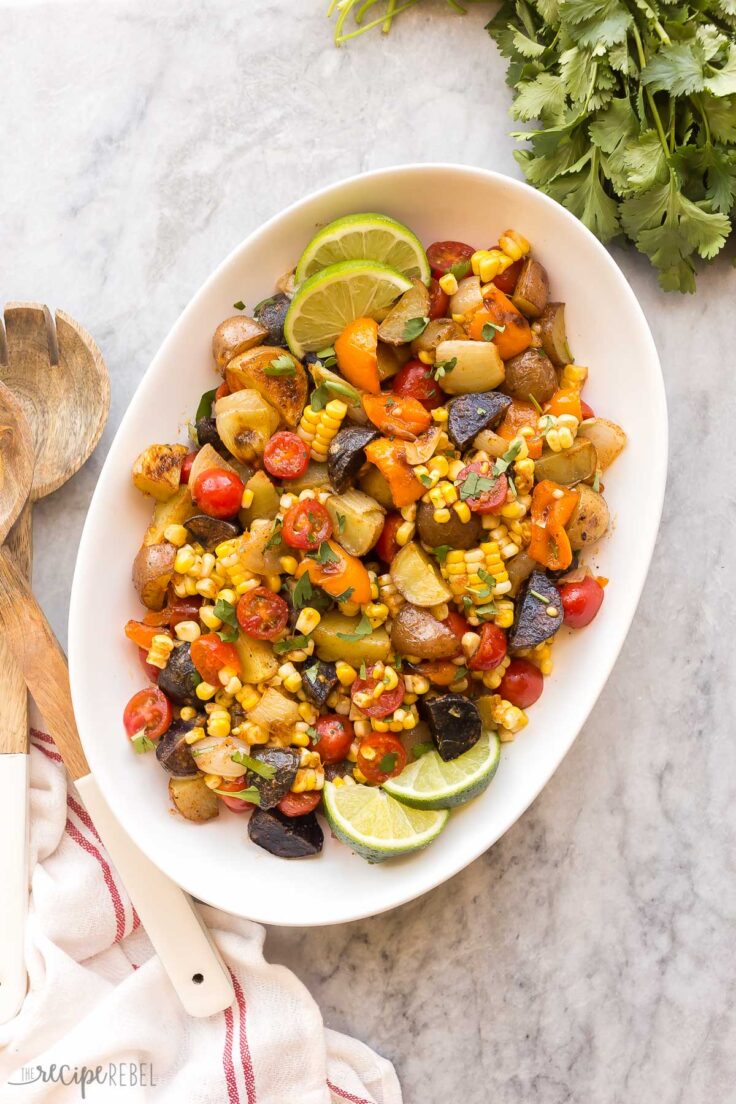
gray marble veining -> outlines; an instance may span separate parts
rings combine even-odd
[[[267,951],[308,983],[331,1025],[351,1031],[396,1061],[408,1104],[564,1104],[728,1104],[736,1099],[736,901],[733,716],[736,706],[729,609],[733,601],[734,466],[729,453],[736,411],[733,379],[736,285],[732,250],[700,279],[696,297],[664,296],[642,258],[621,249],[615,253],[648,314],[665,368],[672,432],[670,483],[659,545],[639,613],[609,684],[575,747],[529,813],[487,854],[443,888],[387,916],[325,931],[271,930]],[[437,0],[402,18],[388,40],[372,35],[339,52],[332,47],[323,0],[158,0],[58,0],[54,3],[1,3],[0,58],[0,300],[30,298],[62,306],[97,335],[111,372],[114,399],[109,426],[94,459],[68,486],[36,508],[36,587],[60,636],[65,636],[68,588],[87,503],[111,436],[147,363],[186,301],[219,259],[265,217],[320,184],[369,168],[410,160],[462,160],[514,173],[502,62],[483,30],[484,5],[459,18]]]

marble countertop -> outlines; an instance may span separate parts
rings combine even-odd
[[[530,811],[494,848],[444,887],[386,916],[328,930],[271,930],[266,951],[308,983],[330,1025],[360,1037],[396,1062],[407,1104],[564,1104],[610,1104],[658,1100],[671,1104],[723,1104],[736,1098],[734,748],[730,720],[736,708],[732,646],[718,622],[732,592],[725,564],[733,563],[734,491],[723,455],[736,418],[732,370],[736,273],[724,257],[700,278],[696,297],[662,294],[645,262],[631,251],[617,250],[616,257],[645,308],[665,367],[672,433],[670,483],[658,547],[639,613],[610,681],[574,748]],[[0,92],[7,109],[0,118],[0,300],[31,299],[62,307],[85,324],[101,344],[112,378],[112,412],[102,443],[84,471],[35,511],[35,588],[64,639],[69,585],[84,514],[106,449],[142,373],[183,305],[218,261],[267,216],[321,184],[370,168],[406,161],[460,160],[515,174],[502,61],[484,31],[485,5],[460,18],[437,0],[403,16],[388,40],[370,35],[344,50],[333,48],[323,0],[176,0],[13,4],[1,4]]]

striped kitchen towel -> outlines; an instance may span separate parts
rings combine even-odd
[[[301,982],[287,968],[269,963],[263,957],[264,928],[204,906],[203,915],[231,972],[236,1000],[227,1011],[205,1019],[189,1018],[177,1000],[86,812],[66,778],[58,751],[49,736],[33,729],[31,744],[31,844],[32,893],[27,935],[28,995],[17,1017],[0,1027],[0,1101],[4,1104],[66,1104],[71,1101],[182,1104],[401,1104],[401,1092],[392,1065],[360,1042],[325,1028],[319,1009]]]

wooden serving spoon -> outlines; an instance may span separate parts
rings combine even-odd
[[[188,1014],[205,1017],[227,1008],[235,997],[227,969],[191,899],[173,882],[160,872],[126,835],[110,811],[87,765],[75,723],[65,656],[25,579],[4,547],[0,549],[0,629],[10,652],[14,657],[54,739],[66,767],[127,890],[153,946]],[[16,489],[0,496],[0,507],[6,509],[8,517],[0,517],[0,536],[7,531],[28,487],[21,484],[24,470],[27,485],[31,481],[29,432],[17,405],[8,389],[0,383],[0,426],[8,427],[4,437],[18,444],[2,453],[8,460],[22,453],[25,458],[15,477]],[[11,471],[5,473],[10,488]]]
[[[47,306],[35,303],[9,303],[4,310],[5,334],[0,317],[0,380],[11,389],[27,420],[36,457],[28,501],[9,533],[6,545],[20,571],[30,580],[32,565],[32,503],[57,489],[77,472],[96,446],[108,417],[110,398],[109,378],[103,358],[93,338],[77,323],[61,311],[54,320]],[[3,693],[0,699],[0,809],[13,799],[13,818],[18,819],[17,799],[28,773],[28,714],[27,689],[21,672],[0,637],[0,669],[3,673]],[[0,878],[0,897],[3,901],[4,918],[10,930],[22,936],[27,903],[27,861],[25,813],[14,830],[22,845],[14,850],[6,846]],[[13,993],[7,981],[0,989],[0,1023],[6,1021],[19,1007],[25,992],[25,978]],[[3,971],[2,962],[23,962],[22,947],[5,942],[0,952],[0,975]]]

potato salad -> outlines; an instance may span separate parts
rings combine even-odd
[[[443,829],[451,810],[483,793],[495,775],[502,745],[521,737],[552,668],[555,636],[590,625],[601,609],[607,580],[592,574],[584,555],[610,528],[603,478],[627,441],[623,429],[595,413],[584,399],[588,368],[576,363],[568,345],[564,303],[551,298],[552,279],[518,229],[489,229],[490,245],[438,240],[425,249],[411,230],[387,215],[348,215],[322,228],[272,294],[249,311],[241,301],[214,330],[211,367],[221,378],[200,400],[185,443],[151,443],[133,463],[132,484],[154,501],[152,517],[133,565],[133,584],[145,610],[124,626],[148,681],[125,708],[124,727],[135,753],[152,752],[166,776],[172,804],[185,819],[203,824],[220,815],[245,817],[250,843],[284,858],[314,856],[323,847],[322,813],[335,837],[371,863],[426,847]]]

